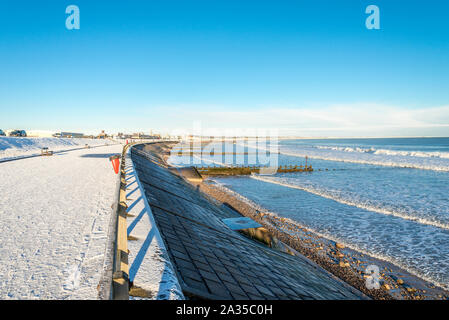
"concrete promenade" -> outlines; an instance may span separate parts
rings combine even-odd
[[[122,145],[112,145],[59,153],[52,156],[32,158],[0,163],[0,236],[0,299],[99,299],[99,283],[103,280],[105,269],[109,267],[106,255],[108,240],[108,234],[117,182],[117,176],[113,171],[108,156],[122,152]]]

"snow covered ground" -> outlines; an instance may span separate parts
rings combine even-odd
[[[126,156],[125,168],[127,184],[127,212],[129,216],[127,220],[128,227],[127,232],[134,240],[128,241],[129,257],[129,279],[134,283],[134,287],[142,289],[150,293],[147,299],[160,300],[175,300],[184,299],[182,291],[174,270],[173,266],[170,261],[167,251],[156,224],[154,217],[139,179],[137,175],[129,152]],[[140,299],[136,297],[129,297],[132,299]]]
[[[65,138],[34,138],[12,137],[4,137],[0,136],[0,160],[8,159],[37,154],[40,154],[42,147],[47,147],[52,151],[57,151],[73,149],[83,147],[87,144],[90,146],[97,146],[115,143],[110,140],[99,139]]]
[[[97,287],[101,279],[105,265],[105,252],[107,245],[108,228],[112,211],[111,206],[115,198],[117,177],[114,173],[108,157],[121,152],[122,145],[112,145],[95,148],[63,152],[49,157],[38,157],[8,162],[0,163],[0,299],[98,299]],[[39,139],[39,143],[33,142],[27,151],[31,152],[43,144],[54,150],[82,146],[86,143],[93,145],[95,140],[73,139]],[[1,158],[6,153],[5,144],[15,145],[11,138],[0,138]],[[24,152],[19,148],[25,145],[25,140],[21,140],[16,154]]]

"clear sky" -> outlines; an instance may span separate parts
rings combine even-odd
[[[306,1],[162,0],[158,1],[42,0],[0,0],[0,129],[15,128],[94,132],[104,129],[110,131],[171,130],[177,128],[191,128],[194,121],[201,121],[201,127],[278,128],[287,133],[308,136],[449,136],[449,1],[353,0]],[[81,22],[79,30],[66,30],[66,7],[72,4],[79,6]],[[365,8],[372,3],[380,8],[380,30],[367,30]]]

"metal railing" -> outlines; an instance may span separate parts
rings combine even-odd
[[[129,300],[129,273],[128,256],[126,212],[127,208],[126,199],[126,183],[125,162],[127,150],[132,144],[128,144],[124,146],[121,157],[120,170],[119,172],[120,176],[120,181],[118,198],[118,202],[116,205],[116,214],[117,218],[116,223],[116,230],[115,249],[112,288],[112,300]]]

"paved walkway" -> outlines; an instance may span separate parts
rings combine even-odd
[[[141,150],[132,149],[132,158],[137,172],[172,262],[176,270],[185,297],[213,299],[361,299],[362,295],[305,258],[292,256],[276,251],[250,240],[230,229],[223,223],[222,219],[241,216],[236,212],[223,205],[219,207],[178,176],[162,166],[148,147]]]
[[[115,198],[117,178],[108,159],[111,154],[121,153],[122,145],[114,145],[61,153],[48,157],[40,157],[0,163],[0,299],[97,299],[99,294],[97,289],[105,270],[105,253],[112,210],[111,205]]]

